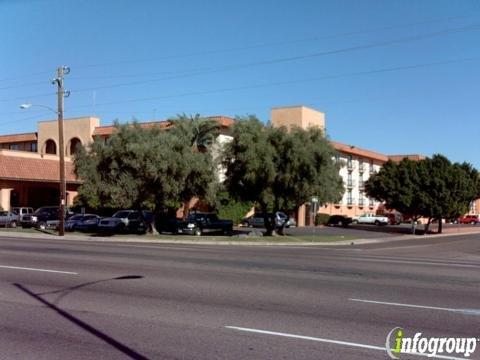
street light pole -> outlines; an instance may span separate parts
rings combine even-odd
[[[57,77],[51,82],[57,85],[58,114],[59,148],[59,166],[60,178],[59,191],[60,195],[59,214],[59,225],[58,236],[64,236],[65,230],[65,216],[66,194],[65,164],[64,134],[64,121],[63,117],[64,109],[64,101],[65,93],[63,81],[63,77],[70,72],[70,68],[62,66],[57,69]]]

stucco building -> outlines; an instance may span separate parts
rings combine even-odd
[[[28,206],[36,208],[41,206],[58,204],[59,192],[58,121],[38,121],[37,132],[6,135],[0,135],[0,204],[4,210],[14,206]],[[384,163],[389,160],[399,161],[406,157],[418,160],[424,158],[419,155],[388,155],[331,140],[332,146],[338,151],[335,160],[341,162],[340,174],[344,181],[345,191],[342,198],[338,203],[324,205],[317,211],[330,214],[343,214],[349,216],[359,215],[365,212],[383,212],[382,204],[366,196],[364,184],[372,174],[377,173]],[[72,158],[76,148],[80,144],[84,145],[90,143],[96,137],[108,138],[115,130],[114,126],[100,126],[100,119],[96,117],[83,117],[79,118],[66,119],[64,123],[64,136],[66,160],[67,205],[71,205],[81,182],[74,176]],[[326,119],[324,113],[304,106],[277,107],[271,110],[271,125],[284,127],[298,126],[305,129],[314,126],[326,131]],[[229,142],[229,130],[236,120],[223,116],[214,116],[210,119],[217,120],[222,128],[218,143]],[[299,226],[311,224],[313,219],[310,204],[305,204],[296,215]],[[143,127],[161,126],[167,129],[174,124],[170,121],[154,121],[139,124]],[[477,213],[480,208],[480,199],[471,204],[470,213]],[[219,178],[222,179],[222,172],[219,168]]]

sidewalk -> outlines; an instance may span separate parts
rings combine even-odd
[[[240,246],[244,245],[255,246],[346,246],[387,242],[416,239],[420,240],[430,239],[453,236],[461,234],[480,234],[480,226],[476,227],[460,228],[450,228],[442,234],[416,235],[407,235],[391,236],[383,238],[365,239],[360,238],[351,240],[326,242],[319,242],[277,241],[262,241],[252,241],[247,237],[242,240],[231,241],[227,240],[210,240],[199,237],[194,240],[182,238],[178,236],[161,235],[113,236],[108,237],[84,235],[70,234],[60,237],[54,234],[39,233],[31,233],[12,231],[0,231],[0,238],[49,239],[47,240],[72,241],[97,242],[116,243],[146,243],[169,244],[208,245],[236,245]],[[162,236],[162,238],[157,237]]]

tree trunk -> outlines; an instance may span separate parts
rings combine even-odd
[[[428,234],[429,228],[432,218],[430,217],[429,216],[427,223],[426,225],[425,223],[424,231],[424,235],[427,235]]]
[[[262,209],[264,216],[264,224],[266,229],[265,236],[274,236],[276,235],[275,230],[275,226],[274,215],[271,217],[268,216],[267,209],[266,207],[262,207]]]
[[[442,216],[440,216],[438,220],[439,221],[438,226],[438,233],[441,234],[443,229]]]

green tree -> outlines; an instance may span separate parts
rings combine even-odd
[[[293,127],[290,132],[285,128],[276,128],[269,126],[264,126],[254,115],[246,118],[239,118],[232,131],[233,140],[224,147],[224,164],[226,171],[225,186],[232,196],[242,201],[249,201],[257,204],[264,213],[270,212],[274,214],[280,210],[295,210],[314,196],[318,197],[320,204],[337,201],[341,198],[344,190],[342,180],[338,173],[338,167],[333,160],[335,152],[326,139],[320,129],[314,128],[307,130]],[[273,234],[275,229],[275,220],[273,215],[270,219],[265,216],[265,223],[267,230],[267,236]]]
[[[116,130],[106,141],[97,137],[90,146],[79,151],[74,161],[76,174],[83,182],[79,189],[79,198],[87,205],[94,208],[104,207],[117,208],[153,209],[157,214],[167,209],[176,209],[188,198],[195,196],[202,197],[206,196],[211,183],[215,182],[215,173],[211,156],[208,152],[201,152],[194,145],[195,129],[182,118],[167,130],[158,126],[144,128],[137,124],[116,125]]]
[[[383,202],[388,207],[409,215],[415,220],[425,216],[428,220],[425,228],[426,233],[432,220],[438,220],[438,232],[442,233],[442,219],[457,217],[467,212],[469,203],[480,196],[480,184],[478,171],[468,164],[451,163],[447,158],[441,155],[434,155],[433,157],[418,161],[405,159],[397,163],[390,161],[383,166],[379,173],[370,177],[366,184],[366,191],[369,196]]]

